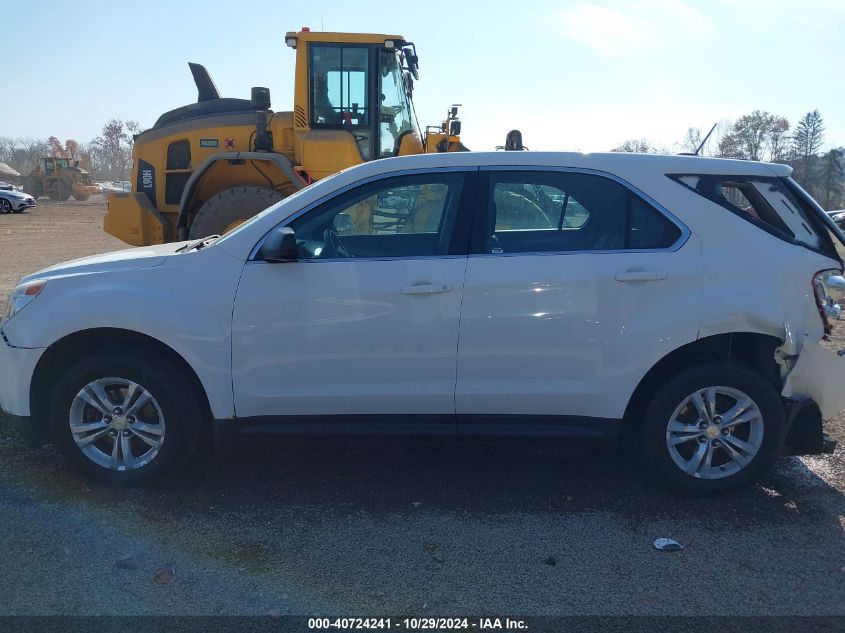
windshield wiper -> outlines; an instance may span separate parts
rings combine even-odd
[[[181,248],[176,251],[179,252],[190,252],[196,250],[200,250],[208,246],[221,237],[220,235],[211,235],[190,243]]]

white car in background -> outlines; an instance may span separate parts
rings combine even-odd
[[[13,213],[21,213],[26,209],[36,207],[36,200],[32,195],[11,189],[12,190],[0,190],[0,214]]]
[[[789,166],[681,156],[507,152],[437,154],[375,161],[341,172],[281,201],[223,237],[133,249],[67,262],[25,277],[12,292],[0,339],[0,405],[34,442],[50,436],[69,460],[100,479],[122,483],[167,476],[209,439],[221,447],[232,433],[385,434],[618,438],[632,446],[658,479],[674,489],[707,492],[737,488],[762,476],[780,453],[828,453],[834,446],[822,432],[822,420],[845,408],[845,359],[819,344],[829,329],[825,280],[843,270],[833,242],[845,237],[814,201],[791,180]]]

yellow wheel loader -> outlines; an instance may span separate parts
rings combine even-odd
[[[69,158],[44,157],[24,179],[23,184],[24,191],[37,198],[46,195],[53,201],[67,201],[71,195],[78,201],[85,201],[93,194],[99,192],[99,188],[93,184],[89,172],[79,167],[78,161],[71,163]]]
[[[132,192],[111,194],[103,229],[127,243],[140,246],[222,234],[276,202],[319,179],[365,161],[400,155],[463,150],[456,106],[451,107],[444,122],[422,135],[417,125],[411,98],[419,67],[415,44],[397,35],[312,32],[305,29],[287,33],[284,42],[296,52],[294,111],[272,112],[268,88],[254,87],[250,99],[221,98],[205,67],[189,63],[198,91],[198,102],[162,114],[152,128],[136,136],[133,153]]]

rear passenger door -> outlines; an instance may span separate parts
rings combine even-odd
[[[460,325],[456,401],[461,431],[469,433],[490,431],[489,423],[505,425],[514,433],[538,432],[538,426],[578,427],[586,434],[612,432],[639,380],[653,363],[679,345],[697,338],[701,267],[699,243],[679,221],[638,192],[608,176],[571,171],[533,170],[486,170],[481,173],[471,252],[468,262]]]

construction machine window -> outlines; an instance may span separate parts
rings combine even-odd
[[[312,126],[345,129],[349,130],[354,136],[364,159],[368,160],[372,158],[369,98],[369,47],[337,46],[324,46],[311,44],[310,77],[311,105],[312,111],[311,116]]]
[[[190,169],[191,157],[190,145],[188,140],[180,140],[172,143],[168,146],[167,159],[167,170]]]
[[[389,157],[397,155],[402,136],[406,133],[414,130],[410,102],[405,85],[405,81],[398,53],[390,51],[382,51],[379,56],[380,76],[381,84],[380,97],[381,101],[379,114],[380,132],[380,152],[379,157]]]
[[[451,235],[456,216],[463,178],[461,174],[450,173],[393,178],[363,186],[306,214],[292,223],[303,259],[382,258],[448,255]]]

